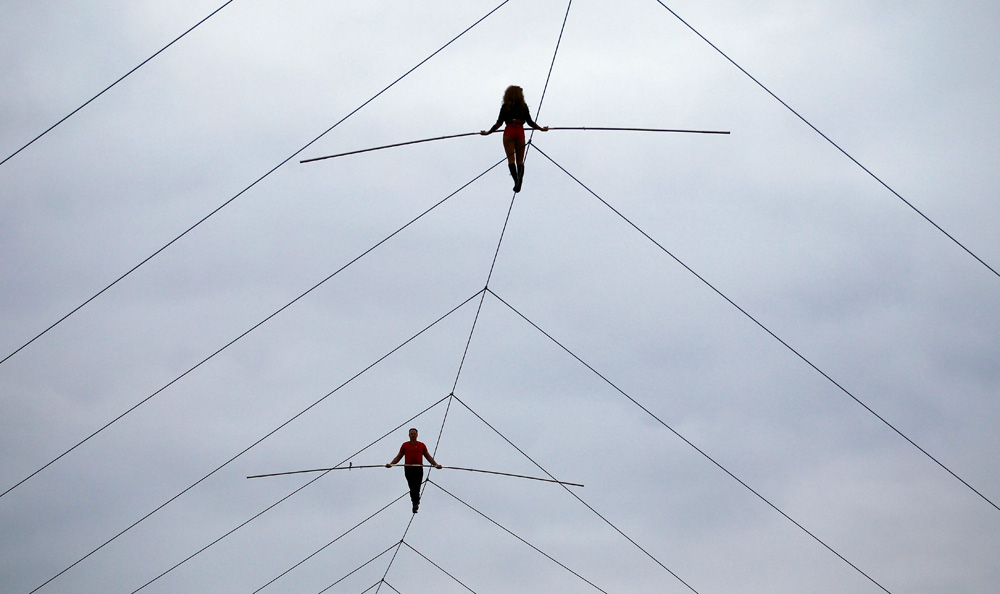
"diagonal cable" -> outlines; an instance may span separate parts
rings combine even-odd
[[[253,326],[212,353],[190,368],[101,427],[0,494],[0,498],[6,495],[126,416],[234,344],[278,315],[309,294],[382,245],[457,194],[500,164],[504,160],[500,160],[492,166],[437,203],[432,206],[357,256],[328,276]]]
[[[355,573],[368,565],[394,548],[398,549],[400,543],[393,543],[393,544],[352,571],[350,572],[320,591],[320,594],[332,588]],[[370,587],[363,592],[369,591],[372,588]]]
[[[589,364],[561,343],[494,292],[490,291],[492,295],[517,315],[619,393],[669,431],[751,493],[786,519],[803,532],[884,591],[890,592],[866,573],[801,524],[789,516],[782,510],[704,451],[615,384]]]
[[[331,546],[347,535],[385,510],[392,505],[399,501],[409,493],[406,491],[401,494],[395,499],[384,506],[369,516],[312,553],[254,591],[252,594],[256,594],[297,568],[327,548]]]
[[[1000,273],[988,264],[916,207],[831,139],[758,80],[687,22],[660,0],[654,0],[659,4],[739,70],[830,144],[901,201],[955,244],[985,267],[996,276],[1000,277]]]
[[[553,160],[540,149],[537,149],[540,153],[593,196],[606,206],[630,226],[653,243],[653,244],[737,310],[828,381],[925,456],[998,511],[1000,507],[923,448],[871,408],[859,398],[800,353],[718,289],[677,257],[565,169]]]
[[[401,543],[406,546],[429,563],[453,580],[467,590],[475,594],[477,593],[470,588],[456,577],[419,551],[408,543],[404,541]],[[395,590],[393,587],[386,582],[386,585]]]
[[[188,34],[201,25],[234,1],[235,0],[229,0],[185,31],[179,36],[126,73],[101,91],[45,130],[21,147],[5,158],[0,163],[1,166],[58,126],[80,111],[143,66],[155,58]]]
[[[428,482],[481,516],[535,551],[580,579],[599,591],[608,594],[607,592],[584,577],[513,532],[444,488],[435,482],[429,480]]]
[[[248,186],[203,217],[169,242],[141,261],[104,288],[69,312],[17,349],[0,360],[1,365],[15,355],[120,282],[206,221],[273,173],[323,137],[331,131],[384,93],[498,10],[510,0],[505,0],[499,5],[431,54],[333,125],[272,168]]]
[[[563,488],[581,503],[658,565],[665,570],[693,593],[700,594],[694,588],[629,536],[587,503],[565,485],[560,483],[559,487]],[[556,478],[520,448],[510,440],[458,397],[454,397],[458,402],[500,437],[543,472],[558,483]]]
[[[384,583],[387,575],[390,570],[402,544],[417,514],[411,514],[410,518],[407,524],[403,534],[396,548],[385,569],[385,571],[376,588],[375,594],[378,594],[382,583]]]

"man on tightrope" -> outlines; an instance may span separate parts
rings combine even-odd
[[[410,489],[410,495],[412,503],[412,512],[417,514],[420,500],[420,488],[423,477],[423,468],[422,463],[424,456],[437,470],[442,468],[430,454],[425,444],[417,441],[418,431],[414,428],[409,428],[409,441],[403,443],[397,455],[390,463],[386,464],[386,468],[390,468],[404,458],[404,473]]]

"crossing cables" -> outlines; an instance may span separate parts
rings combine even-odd
[[[412,73],[508,3],[511,0],[504,0],[500,4],[449,41],[429,55],[323,132],[269,170],[245,188],[204,216],[184,231],[141,261],[95,294],[73,309],[12,352],[0,359],[0,366],[8,360],[106,292],[216,214],[275,172],[337,127]]]

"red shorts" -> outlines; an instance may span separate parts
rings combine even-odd
[[[513,123],[508,125],[504,129],[503,138],[505,139],[509,138],[518,139],[523,142],[525,139],[523,124]]]

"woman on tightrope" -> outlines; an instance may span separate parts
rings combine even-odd
[[[509,169],[515,184],[513,189],[515,193],[520,191],[524,172],[525,138],[523,124],[528,123],[534,130],[547,131],[548,127],[539,127],[531,118],[529,110],[525,102],[522,87],[511,85],[506,90],[503,97],[503,101],[497,121],[490,130],[482,130],[481,135],[488,135],[496,131],[502,123],[506,124],[503,135],[503,144],[507,156]]]

